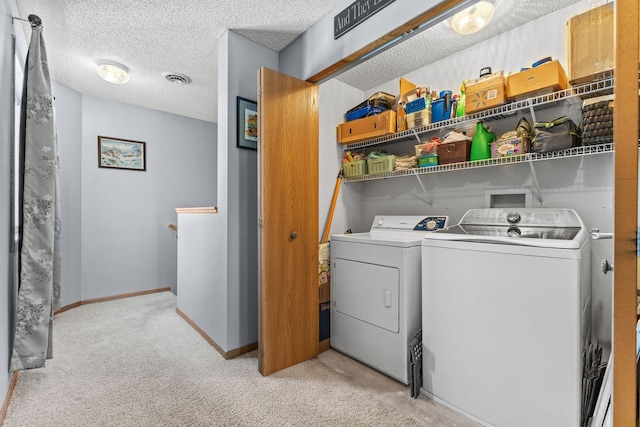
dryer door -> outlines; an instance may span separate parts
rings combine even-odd
[[[349,316],[395,333],[399,333],[399,268],[367,263],[344,259],[336,258],[332,278],[335,294],[334,303],[336,312]]]

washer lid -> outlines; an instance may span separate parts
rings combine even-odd
[[[578,249],[589,236],[581,219],[575,211],[568,209],[530,208],[528,209],[474,209],[467,212],[458,225],[425,236],[425,239],[463,241],[540,247]]]
[[[576,212],[572,209],[554,208],[515,208],[511,209],[493,208],[487,208],[485,209],[472,209],[466,212],[460,221],[459,225],[468,225],[507,226],[516,225],[522,227],[528,226],[537,227],[559,228],[570,227],[583,227],[584,225]]]

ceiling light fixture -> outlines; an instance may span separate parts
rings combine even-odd
[[[129,81],[129,69],[124,65],[114,61],[108,60],[99,60],[98,62],[97,71],[101,78],[108,82],[115,84],[123,84]]]
[[[451,19],[451,25],[455,32],[464,35],[471,34],[479,31],[486,27],[494,15],[494,6],[492,2],[484,0],[482,0],[454,15]]]

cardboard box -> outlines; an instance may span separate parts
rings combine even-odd
[[[319,302],[321,303],[328,302],[330,299],[330,283],[324,283],[319,286]]]
[[[530,69],[507,76],[507,99],[511,101],[524,99],[567,89],[568,83],[566,74],[561,64],[556,60],[554,60]]]
[[[572,85],[594,81],[611,73],[615,65],[614,50],[614,3],[608,3],[571,18],[567,21],[567,43],[569,80]]]
[[[399,92],[400,96],[398,102],[396,110],[397,110],[397,132],[407,130],[406,115],[404,108],[404,104],[402,101],[402,95],[415,88],[416,88],[416,85],[401,77],[399,80]]]
[[[396,132],[396,113],[392,109],[379,114],[340,124],[337,128],[337,139],[339,144],[347,144],[382,136]]]
[[[465,86],[465,114],[469,114],[491,108],[494,108],[505,104],[506,100],[505,79],[502,70],[484,78],[469,82]]]
[[[439,145],[437,151],[438,157],[438,161],[440,165],[452,163],[464,162],[469,161],[471,149],[471,141],[455,141],[457,142],[444,143]]]

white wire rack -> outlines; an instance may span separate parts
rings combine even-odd
[[[447,120],[373,139],[345,145],[343,150],[353,150],[409,139],[417,138],[421,135],[435,131],[471,125],[475,122],[497,120],[511,116],[520,111],[528,109],[532,111],[552,107],[561,102],[569,104],[579,102],[584,99],[611,93],[614,85],[613,76],[604,79],[589,83],[572,87],[568,89],[535,97],[509,103],[502,106]]]
[[[566,158],[580,156],[607,153],[614,151],[613,143],[606,143],[606,144],[583,146],[557,151],[542,153],[531,153],[483,160],[464,162],[447,164],[435,166],[383,173],[363,175],[343,178],[345,182],[351,182],[366,181],[409,176],[422,175],[445,172],[480,168],[545,160]]]
[[[397,133],[383,137],[345,145],[345,150],[352,150],[384,144],[414,138],[419,139],[420,135],[439,130],[473,124],[474,122],[501,119],[515,114],[519,111],[527,109],[534,110],[548,108],[556,105],[560,102],[571,104],[593,97],[612,93],[614,84],[614,78],[610,76],[603,79],[589,83],[572,87],[568,89],[514,102],[495,108]],[[343,178],[345,182],[367,181],[399,177],[420,175],[520,163],[605,153],[614,151],[613,143],[606,144],[582,146],[569,149],[544,153],[533,153],[469,162],[471,161],[398,171],[347,177]]]

